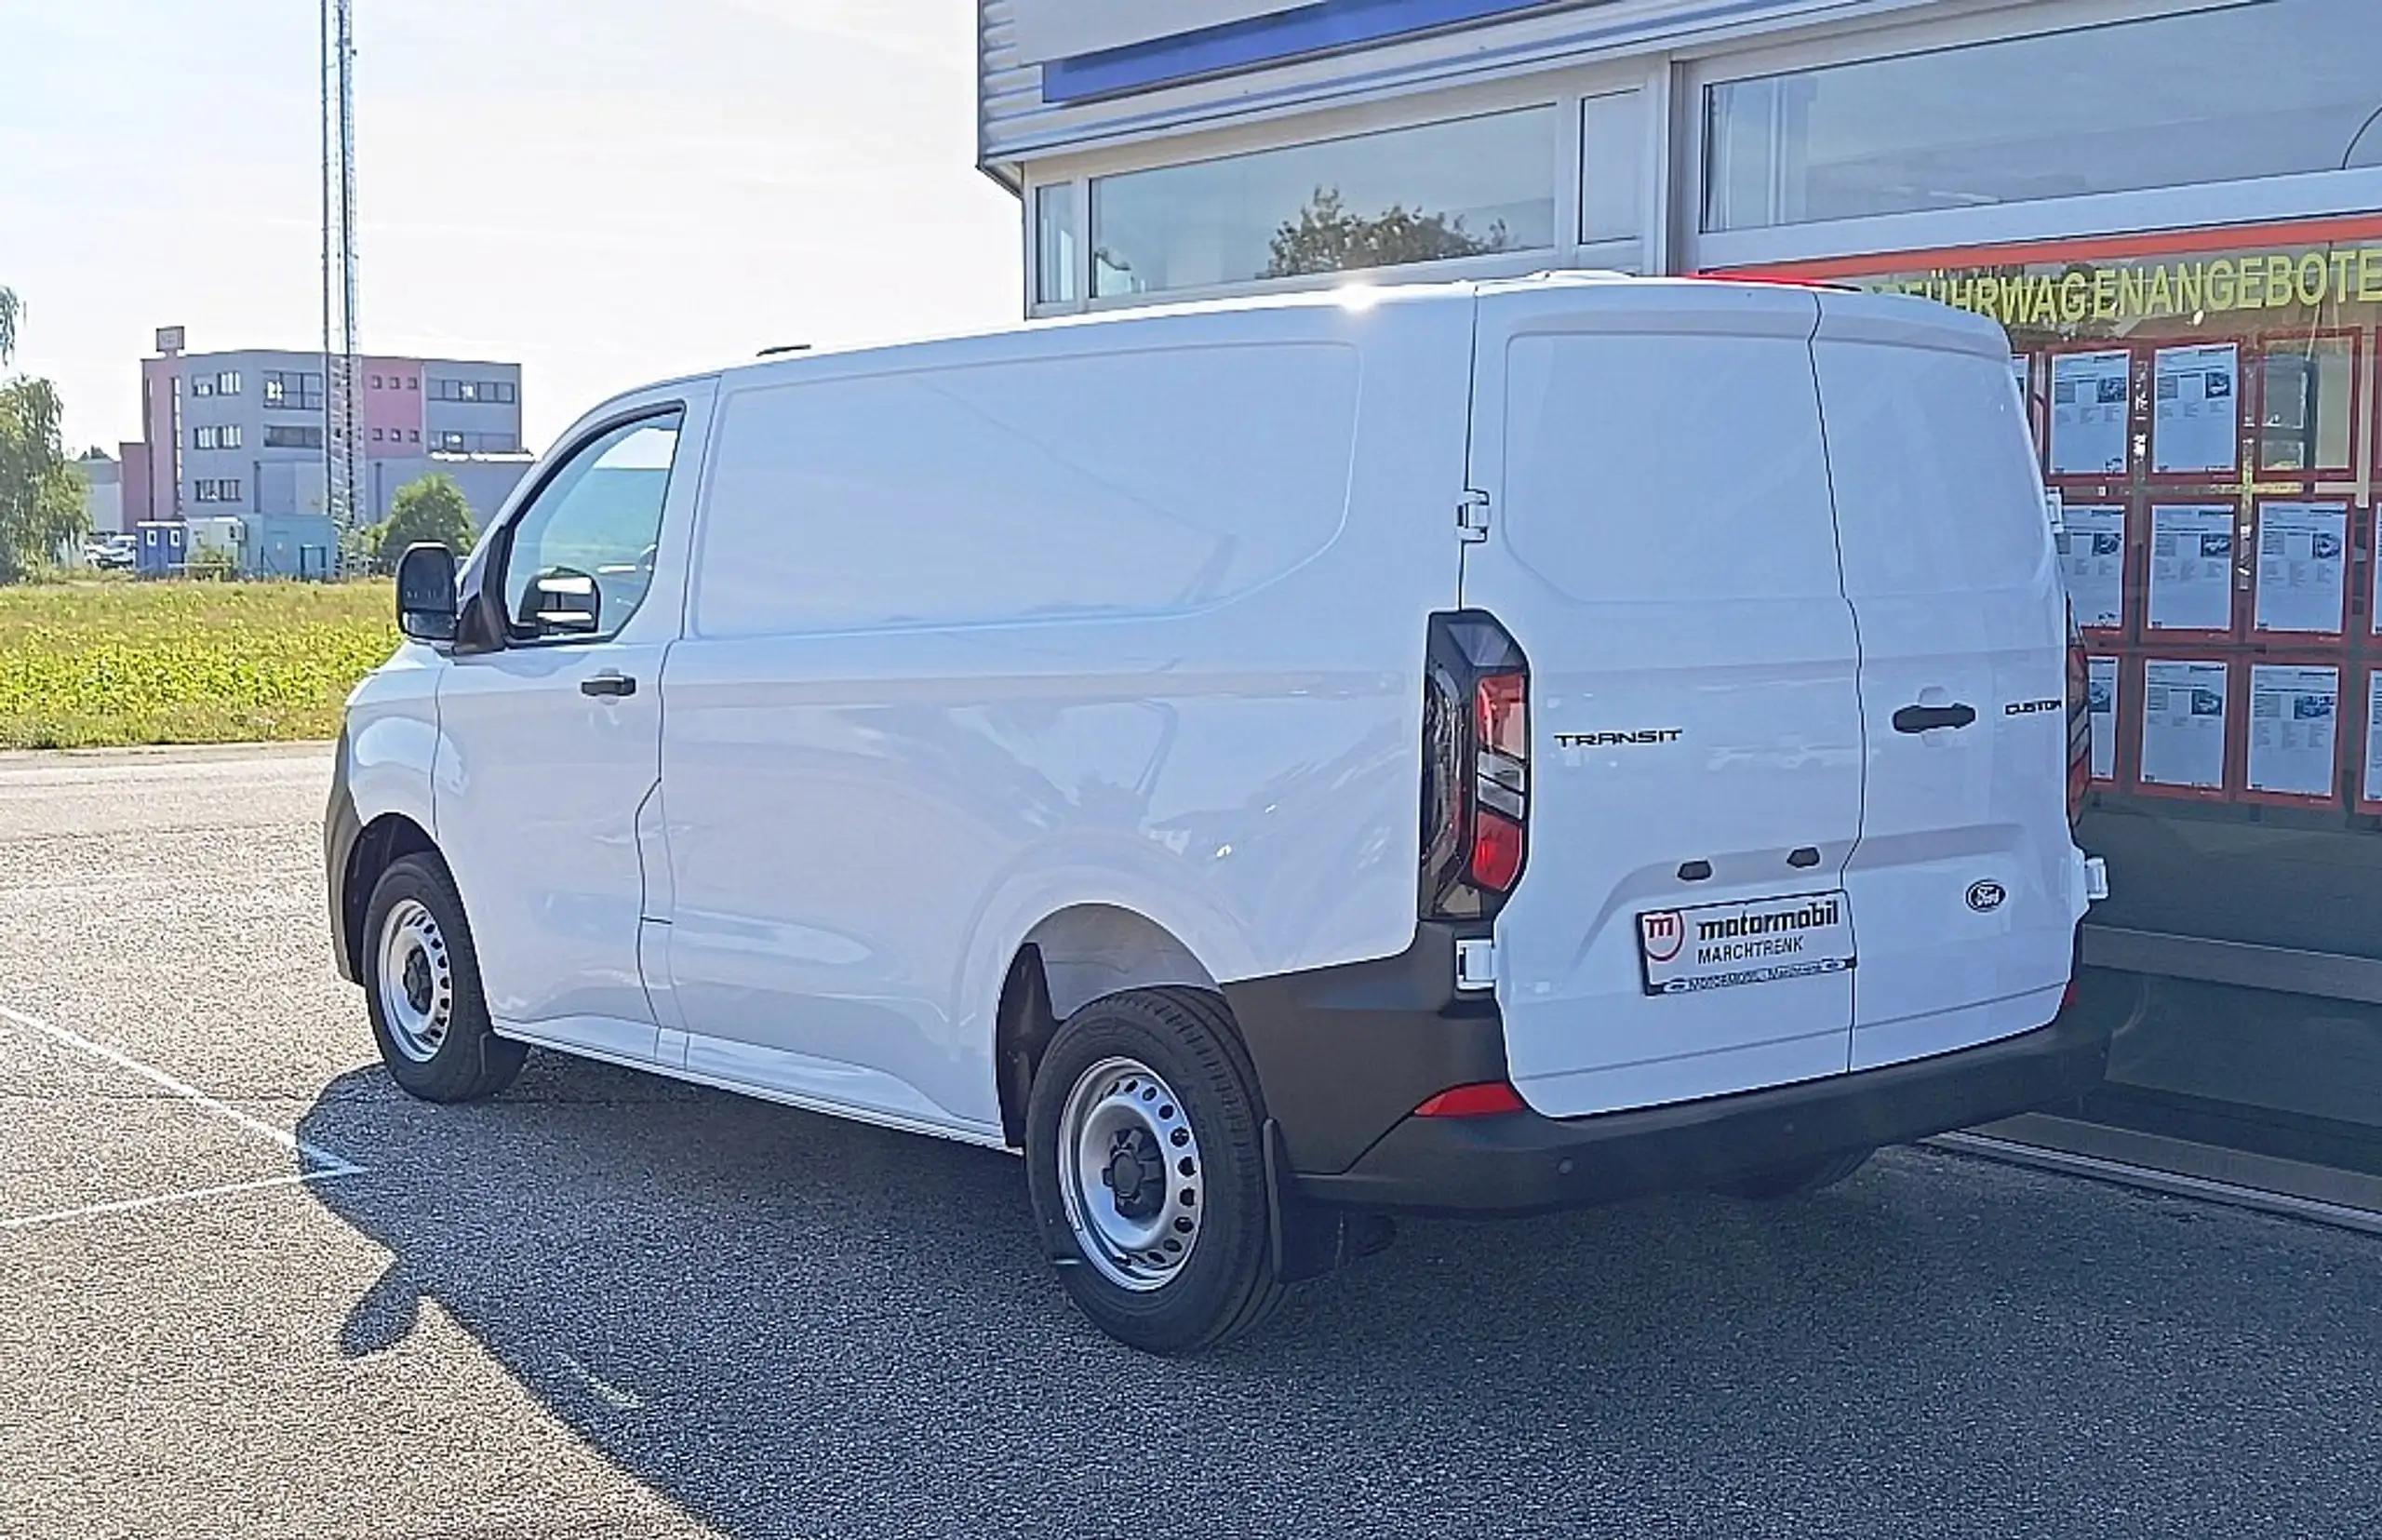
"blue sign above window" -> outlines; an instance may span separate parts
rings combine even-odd
[[[1551,8],[1549,0],[1320,0],[1264,15],[1119,47],[1044,62],[1042,98],[1055,103],[1131,92],[1197,76],[1245,69],[1308,54],[1369,44],[1410,33],[1533,9]]]

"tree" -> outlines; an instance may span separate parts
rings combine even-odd
[[[1264,276],[1283,277],[1481,255],[1505,249],[1510,236],[1502,220],[1492,224],[1487,234],[1475,236],[1465,230],[1463,217],[1411,210],[1397,203],[1372,219],[1348,211],[1338,189],[1318,187],[1296,219],[1280,224],[1270,242],[1271,258]]]
[[[444,544],[460,557],[469,552],[476,534],[469,504],[458,482],[444,473],[428,475],[400,489],[392,501],[390,516],[373,529],[369,534],[374,565],[379,571],[393,572],[408,546],[425,541]]]
[[[60,548],[88,533],[82,473],[64,455],[60,436],[60,401],[51,382],[19,375],[0,380],[0,582],[13,582],[54,560]],[[0,287],[0,367],[13,358],[22,312],[15,292]]]

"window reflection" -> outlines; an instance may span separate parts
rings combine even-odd
[[[2273,0],[2268,4],[2173,16],[1717,85],[1707,91],[1705,230],[1723,231],[2382,165],[2382,127],[2366,127],[2382,99],[2382,34],[2373,0]],[[2259,71],[2252,61],[2278,60],[2287,47],[2290,68]]]
[[[1076,256],[1077,252],[1076,217],[1077,187],[1072,181],[1039,187],[1036,193],[1037,262],[1036,267],[1036,297],[1040,303],[1070,303],[1077,299]]]
[[[1633,90],[1586,99],[1582,113],[1581,242],[1586,244],[1638,238],[1642,222],[1640,175],[1646,157],[1639,92]]]
[[[2262,355],[2258,453],[2260,469],[2272,471],[2348,470],[2352,462],[2351,439],[2357,357],[2357,339],[2344,333],[2268,342]]]
[[[1554,244],[1557,113],[1551,105],[1099,179],[1091,185],[1093,295],[1100,297],[1170,290],[1547,248]]]

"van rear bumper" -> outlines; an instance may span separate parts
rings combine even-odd
[[[1465,1118],[1405,1117],[1341,1173],[1299,1176],[1298,1190],[1309,1202],[1384,1212],[1521,1214],[1714,1185],[1841,1152],[1916,1139],[2018,1113],[2079,1093],[2101,1080],[2108,1053],[2108,1025],[2072,1010],[2044,1026],[1993,1042],[1920,1060],[1800,1083],[1657,1107],[1559,1120],[1527,1112]]]

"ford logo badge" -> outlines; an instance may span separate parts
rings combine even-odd
[[[1974,912],[1987,913],[2000,907],[2007,896],[2005,888],[2000,882],[1990,879],[1984,879],[1972,884],[1966,891],[1966,904]]]

